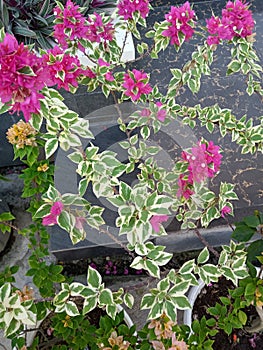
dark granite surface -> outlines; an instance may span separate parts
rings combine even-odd
[[[187,144],[188,140],[194,136],[197,140],[202,137],[213,141],[221,146],[224,156],[220,174],[210,183],[212,189],[217,190],[220,180],[234,183],[240,200],[234,203],[235,211],[235,217],[231,221],[239,220],[245,215],[252,213],[254,209],[263,209],[263,192],[262,188],[263,160],[262,154],[250,155],[241,155],[240,147],[233,143],[229,136],[222,138],[218,131],[211,135],[204,127],[197,127],[194,131],[194,135],[189,135],[189,129],[181,127],[172,131],[176,134],[169,137],[167,132],[160,133],[160,138],[157,142],[168,152],[171,158],[176,159],[180,153],[182,144]],[[226,66],[230,60],[228,47],[219,47],[216,52],[211,75],[202,78],[200,92],[194,95],[187,88],[183,88],[178,98],[178,103],[190,106],[200,103],[203,107],[209,105],[219,104],[221,108],[231,108],[234,114],[239,118],[245,114],[254,119],[257,124],[258,118],[262,114],[262,102],[256,94],[249,98],[245,91],[244,77],[236,75],[225,77]],[[169,81],[171,77],[170,68],[179,68],[190,59],[193,49],[200,43],[198,38],[194,37],[189,42],[185,43],[178,53],[170,45],[165,52],[160,52],[158,61],[147,58],[128,65],[130,69],[137,68],[151,74],[151,85],[158,83],[161,92],[165,93]],[[73,247],[67,238],[61,240],[62,231],[54,228],[52,236],[52,248],[58,257],[65,259],[84,257],[87,253],[90,257],[99,254],[114,254],[115,249],[105,249],[114,247],[110,244],[105,242],[104,247],[100,244],[94,244],[93,233],[88,231],[87,239]],[[263,0],[252,0],[251,5],[256,23],[256,40],[255,47],[260,58],[263,59]],[[212,1],[193,1],[193,7],[200,21],[205,25],[205,18],[211,17],[212,12],[219,15],[226,2],[221,0]],[[147,19],[149,30],[155,21],[161,22],[164,18],[164,14],[169,12],[170,6],[183,3],[183,1],[152,0],[152,4],[154,8]],[[104,100],[100,95],[95,93],[87,101],[87,96],[82,93],[74,98],[73,105],[77,104],[78,109],[82,104],[85,112],[95,111],[97,101],[97,108],[107,106],[109,101]],[[118,140],[119,131],[112,135],[108,130],[102,131],[100,138],[110,145]],[[116,214],[107,208],[105,212],[105,218],[108,225],[112,226]],[[174,219],[168,228],[168,231],[175,231],[180,227]],[[217,226],[226,223],[221,219],[216,221],[210,226]],[[176,244],[171,235],[171,247]],[[96,199],[93,204],[100,204]],[[103,128],[109,128],[106,123]],[[135,38],[134,44],[139,43]],[[86,115],[82,111],[80,115]],[[101,238],[103,243],[103,237],[100,233]]]
[[[236,117],[240,118],[245,114],[249,117],[253,118],[256,124],[259,123],[259,116],[263,115],[262,100],[259,96],[255,94],[249,97],[246,93],[245,77],[237,75],[225,76],[227,63],[230,61],[229,48],[225,46],[217,48],[214,61],[212,65],[211,76],[203,76],[201,82],[201,89],[197,94],[193,95],[187,87],[182,89],[180,94],[177,99],[178,103],[189,106],[193,106],[200,103],[202,107],[217,104],[222,108],[230,108]],[[221,146],[223,150],[223,164],[221,168],[221,172],[217,178],[212,181],[212,188],[215,189],[218,185],[218,181],[228,181],[236,184],[236,190],[240,198],[239,202],[234,203],[235,207],[241,209],[258,207],[262,208],[263,202],[262,180],[263,176],[263,154],[249,155],[251,154],[241,155],[241,148],[233,142],[229,136],[223,137],[217,132],[211,134],[203,127],[197,127],[194,131],[197,138],[203,137]],[[170,68],[179,68],[191,58],[191,54],[196,45],[203,43],[196,37],[184,44],[178,53],[170,45],[165,51],[160,53],[158,60],[152,60],[148,58],[136,62],[136,68],[151,73],[151,84],[158,84],[162,93],[165,93],[169,81],[171,77]],[[263,0],[255,0],[251,2],[251,7],[256,24],[256,39],[255,48],[259,57],[263,61]],[[216,0],[212,1],[193,1],[193,7],[199,20],[205,25],[204,19],[210,17],[212,13],[220,15],[223,8],[226,2],[221,0]],[[150,28],[156,21],[161,22],[164,18],[164,14],[169,12],[170,4],[174,5],[184,3],[181,1],[173,1],[158,0],[151,2],[155,9],[150,14],[147,20]]]
[[[263,209],[263,189],[262,185],[263,165],[263,154],[249,155],[241,155],[239,146],[232,142],[230,137],[222,138],[218,132],[210,135],[205,128],[198,127],[193,131],[197,140],[202,136],[213,141],[221,146],[223,150],[223,163],[221,172],[211,183],[214,190],[218,187],[219,181],[225,181],[235,183],[237,192],[240,200],[233,204],[237,210],[235,219],[239,219],[251,212],[256,208]],[[220,47],[216,52],[211,77],[202,77],[201,90],[195,96],[186,88],[182,89],[177,101],[185,105],[192,106],[199,103],[203,106],[217,104],[222,108],[232,108],[234,114],[239,118],[245,114],[254,119],[257,124],[258,118],[262,114],[262,102],[256,94],[249,98],[245,91],[244,78],[237,75],[225,77],[226,66],[230,59],[227,53],[229,49]],[[199,38],[195,37],[185,44],[178,53],[170,45],[165,52],[160,52],[158,60],[144,59],[131,64],[129,68],[142,69],[146,72],[151,73],[151,85],[158,83],[161,92],[165,93],[169,81],[171,77],[170,68],[181,68],[184,63],[188,61],[193,50],[199,42]],[[65,93],[66,102],[71,109],[76,110],[82,117],[99,108],[112,104],[113,100],[108,100],[100,93],[87,94],[84,87],[74,96]],[[12,164],[12,149],[5,140],[5,134],[12,121],[18,121],[17,117],[9,116],[1,116],[0,139],[0,167]],[[191,2],[199,20],[205,25],[205,18],[211,17],[212,12],[219,15],[226,1],[218,0],[208,1],[196,0]],[[251,0],[251,6],[256,22],[256,40],[255,47],[259,56],[263,62],[263,0]],[[153,10],[147,19],[149,25],[148,30],[156,21],[161,22],[164,18],[164,14],[169,12],[170,6],[180,4],[185,1],[152,0]],[[173,141],[178,138],[187,140],[190,136],[182,128],[174,131],[178,136],[170,138],[165,135],[159,139],[161,146],[167,150],[172,157],[176,157],[181,152],[180,143]],[[52,250],[67,251],[68,257],[72,248],[70,241],[64,236],[61,240],[61,232],[57,231],[52,237]],[[75,247],[83,255],[90,245],[94,254],[103,254],[108,250],[102,245],[95,251],[96,246],[84,241]],[[179,227],[174,221],[169,229],[174,230]],[[222,220],[218,220],[215,225],[223,224]],[[114,136],[110,136],[111,141],[116,141]]]

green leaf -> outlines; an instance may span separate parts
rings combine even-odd
[[[131,309],[132,308],[134,303],[134,299],[133,295],[129,293],[125,293],[123,299],[124,302],[127,307]]]
[[[252,283],[248,283],[245,288],[245,295],[247,296],[254,295],[256,288],[254,284]]]
[[[176,308],[172,301],[166,301],[164,307],[168,317],[169,317],[171,321],[176,322],[177,319]]]
[[[238,317],[239,321],[243,324],[241,325],[245,325],[247,321],[247,316],[245,312],[241,310],[240,309],[238,313]]]
[[[59,226],[64,229],[68,232],[71,231],[72,226],[70,214],[68,212],[64,211],[59,215],[59,216],[57,220]]]
[[[19,35],[21,36],[28,37],[36,39],[37,37],[36,33],[33,31],[27,28],[20,26],[16,26],[13,28],[13,32],[15,36]]]
[[[183,264],[179,270],[180,273],[182,274],[186,274],[192,272],[192,271],[194,268],[195,264],[195,260],[193,259],[192,259],[188,261]]]
[[[241,224],[237,224],[237,225],[231,236],[234,239],[240,242],[248,242],[256,232],[257,231],[253,228],[247,226],[247,225],[240,223]]]
[[[41,218],[42,218],[50,213],[51,205],[49,204],[45,204],[41,205],[34,215],[33,217],[34,219]]]
[[[221,302],[225,305],[230,305],[231,304],[231,300],[229,298],[225,297],[220,297]]]
[[[116,315],[118,311],[117,306],[115,305],[107,305],[106,307],[106,311],[109,316],[113,319],[115,319]]]
[[[68,155],[68,157],[73,163],[77,163],[77,164],[83,160],[83,155],[80,153],[82,152],[76,151]]]
[[[150,135],[150,130],[148,126],[143,126],[140,131],[141,135],[143,139],[148,139]]]
[[[49,268],[50,273],[54,274],[56,275],[61,273],[63,269],[63,266],[59,265],[50,265]]]
[[[19,73],[22,74],[30,76],[36,76],[36,75],[30,66],[25,66],[19,70]]]
[[[124,200],[129,201],[131,197],[131,191],[132,193],[131,187],[126,184],[127,183],[121,182],[120,183],[120,195]]]
[[[79,194],[82,198],[84,196],[87,190],[87,189],[89,182],[87,178],[82,178],[79,183],[78,188]]]
[[[100,304],[103,305],[109,305],[113,304],[113,298],[112,293],[110,289],[104,288],[106,289],[103,289],[99,296],[99,300],[98,298]]]
[[[258,217],[254,215],[252,216],[248,216],[243,219],[246,225],[253,228],[257,228],[257,227],[260,223],[260,221]],[[261,139],[262,141],[262,138]]]
[[[159,267],[154,261],[150,260],[146,259],[148,260],[145,260],[145,268],[149,273],[152,276],[158,278],[160,278],[160,272]]]
[[[68,299],[70,295],[68,290],[63,290],[61,291],[54,297],[53,302],[55,306],[59,306],[61,304],[65,303],[67,299]]]
[[[45,150],[46,158],[48,158],[55,153],[58,147],[58,142],[57,138],[51,138],[47,140],[45,144]]]
[[[235,60],[234,60],[228,65],[228,69],[232,72],[237,72],[239,71],[241,67],[241,63],[239,61]]]
[[[5,331],[5,336],[8,337],[16,332],[19,328],[21,324],[20,323],[20,322],[14,319],[12,319],[8,327]]]
[[[87,284],[94,288],[98,289],[101,286],[102,280],[101,276],[98,271],[89,266],[88,270],[87,279]]]
[[[9,283],[7,283],[3,285],[0,289],[0,300],[3,302],[5,298],[9,297],[9,296],[11,292],[11,284]]]
[[[83,312],[82,310],[83,315],[87,314],[88,313],[92,310],[97,306],[97,297],[87,297],[89,298],[85,298],[83,306]]]
[[[176,308],[180,309],[181,310],[191,309],[191,305],[188,300],[187,297],[182,295],[183,296],[179,296],[173,297],[171,299]]]
[[[9,212],[4,212],[0,214],[0,222],[6,221],[10,221],[15,219],[15,217]]]
[[[65,305],[65,312],[70,316],[74,316],[72,317],[79,315],[79,313],[78,309],[76,305],[73,301],[68,301]]]
[[[2,104],[0,100],[0,114],[6,113],[10,108],[11,107],[6,104]]]
[[[154,302],[155,298],[153,295],[149,294],[145,294],[142,299],[140,307],[143,311],[143,309],[147,309],[151,308]]]
[[[204,264],[209,258],[209,252],[207,247],[205,247],[201,252],[198,257],[197,260],[198,264]]]

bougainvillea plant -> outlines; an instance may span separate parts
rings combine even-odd
[[[208,263],[209,250],[206,246],[196,260],[186,261],[179,270],[170,269],[164,276],[160,269],[171,260],[172,254],[165,251],[165,246],[156,245],[152,239],[166,234],[165,226],[169,218],[176,217],[183,229],[196,229],[207,226],[215,219],[233,214],[232,201],[238,199],[232,183],[220,183],[217,194],[210,189],[208,180],[216,177],[219,172],[223,153],[211,140],[200,139],[188,149],[184,149],[170,170],[164,168],[156,161],[160,148],[149,145],[150,136],[156,133],[176,119],[194,130],[197,120],[211,133],[218,128],[222,136],[229,134],[242,149],[242,153],[262,152],[262,125],[234,116],[230,109],[222,108],[217,104],[210,106],[185,106],[177,104],[177,97],[182,87],[186,87],[194,94],[200,90],[202,75],[214,74],[211,67],[218,45],[231,47],[227,75],[239,73],[245,76],[246,91],[249,96],[255,93],[262,97],[262,70],[254,45],[254,23],[249,5],[239,0],[227,2],[221,16],[208,18],[205,26],[199,26],[194,10],[188,2],[178,7],[173,6],[160,23],[156,23],[145,36],[153,42],[151,46],[141,40],[140,26],[147,27],[147,19],[151,6],[148,0],[120,0],[113,16],[97,13],[84,17],[82,8],[68,0],[64,7],[59,1],[54,9],[55,22],[53,36],[57,45],[48,50],[36,52],[33,48],[18,42],[15,37],[0,30],[0,86],[1,112],[19,113],[24,118],[7,131],[8,141],[13,144],[15,157],[22,159],[27,166],[22,175],[24,182],[23,196],[31,198],[29,211],[32,215],[33,224],[22,232],[30,241],[29,274],[33,280],[40,298],[33,296],[32,291],[18,289],[12,276],[18,268],[6,269],[0,280],[0,326],[18,349],[30,349],[27,339],[28,327],[35,327],[36,321],[44,318],[49,310],[53,311],[58,322],[53,328],[60,334],[59,322],[63,319],[64,328],[77,330],[77,323],[86,322],[84,316],[97,307],[103,308],[110,317],[115,318],[120,304],[133,305],[133,294],[121,288],[114,292],[106,288],[98,271],[89,266],[86,284],[65,281],[61,266],[45,263],[49,237],[47,226],[57,225],[68,232],[73,245],[89,236],[89,227],[112,236],[104,223],[103,214],[104,208],[91,204],[84,196],[90,184],[96,197],[106,200],[115,207],[118,214],[116,225],[119,235],[126,235],[127,241],[125,248],[133,258],[131,266],[139,271],[143,270],[158,280],[156,287],[142,296],[141,309],[148,309],[148,323],[132,345],[125,337],[126,328],[119,333],[111,329],[106,342],[92,342],[92,348],[109,349],[127,349],[132,347],[146,349],[197,349],[196,342],[200,348],[211,349],[213,341],[206,339],[215,333],[208,326],[205,336],[197,339],[189,331],[185,332],[176,325],[178,309],[184,310],[190,307],[186,294],[190,286],[197,284],[200,277],[206,284],[218,281],[219,276],[224,276],[235,284],[248,276],[245,245],[232,242],[222,248],[217,264]],[[107,98],[111,94],[116,102],[119,127],[126,137],[119,145],[128,152],[128,162],[122,163],[114,151],[102,150],[92,144],[93,134],[88,121],[67,107],[57,89],[62,88],[74,94],[82,84],[91,92],[99,88]],[[198,31],[204,39],[183,67],[171,69],[171,76],[166,93],[161,93],[156,85],[152,85],[150,72],[127,68],[123,58],[126,35],[122,46],[117,43],[116,34],[120,30],[133,34],[140,42],[136,48],[141,57],[147,54],[154,59],[171,44],[176,51]],[[54,186],[54,166],[50,160],[59,148],[70,152],[68,157],[76,166],[76,171],[80,179],[77,193],[60,193]],[[132,101],[136,109],[126,119],[118,106],[127,101]],[[139,171],[136,184],[131,185],[120,179],[121,175],[132,173],[136,166]],[[71,339],[70,348],[79,349],[81,337]],[[80,53],[88,58],[89,65],[85,65],[80,59]],[[83,139],[92,140],[84,150],[82,145]],[[76,304],[76,298],[82,298],[81,307]],[[45,153],[44,159],[40,157],[42,148]],[[31,349],[37,349],[37,339]],[[261,292],[261,283],[256,283]]]

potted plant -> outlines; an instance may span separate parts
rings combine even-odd
[[[245,249],[248,251],[247,264],[250,268],[250,275],[238,282],[238,287],[229,281],[221,280],[218,283],[207,285],[200,279],[198,286],[191,287],[188,297],[192,308],[184,311],[184,323],[191,327],[192,321],[203,318],[203,322],[210,326],[211,335],[215,341],[213,345],[216,350],[222,347],[242,347],[246,343],[252,346],[261,340],[258,335],[262,329],[262,252],[261,248],[262,244],[262,237],[255,239],[256,234],[258,234],[261,227],[262,219],[262,213],[257,211],[254,215],[245,217],[241,222],[235,223],[235,228],[233,232],[232,237],[239,241],[247,242],[252,239]],[[196,326],[193,323],[193,334]],[[207,337],[210,335],[208,331]]]
[[[181,153],[171,169],[164,168],[158,161],[159,147],[150,145],[149,137],[176,118],[194,129],[198,120],[211,132],[218,126],[222,136],[230,133],[234,142],[241,146],[243,153],[254,153],[262,151],[262,128],[243,117],[239,119],[228,109],[218,106],[185,106],[178,104],[176,99],[182,87],[187,86],[192,93],[200,91],[202,74],[210,74],[215,50],[220,45],[231,45],[230,60],[227,66],[227,75],[238,73],[246,75],[247,95],[263,94],[260,78],[262,71],[254,46],[253,19],[248,5],[238,0],[226,4],[221,16],[208,18],[205,28],[199,27],[194,11],[188,2],[178,7],[172,6],[161,23],[156,23],[146,36],[152,39],[152,47],[143,42],[137,46],[140,56],[150,55],[153,60],[171,44],[179,51],[184,42],[190,40],[197,28],[204,38],[203,44],[199,45],[183,68],[172,68],[167,93],[161,93],[157,85],[153,87],[148,73],[134,68],[128,70],[122,58],[124,49],[118,46],[115,39],[115,28],[123,28],[140,39],[139,25],[144,26],[151,6],[147,0],[129,1],[123,0],[118,3],[116,24],[108,15],[94,14],[86,19],[81,13],[81,9],[68,0],[65,7],[57,1],[54,35],[58,45],[37,55],[2,29],[0,36],[0,53],[1,73],[0,96],[3,104],[0,111],[23,112],[25,120],[8,129],[8,140],[14,147],[15,157],[21,158],[28,167],[23,171],[24,187],[23,196],[32,198],[28,211],[32,214],[33,224],[22,232],[29,240],[32,253],[28,260],[30,268],[28,272],[37,290],[36,296],[29,290],[16,287],[12,270],[2,275],[0,291],[0,326],[18,349],[26,349],[27,327],[33,327],[46,316],[48,310],[53,310],[56,315],[53,328],[58,330],[62,314],[72,321],[72,330],[82,326],[86,315],[97,307],[101,308],[113,319],[117,318],[118,305],[123,303],[128,307],[133,307],[133,294],[121,288],[115,292],[106,287],[98,271],[89,266],[86,284],[66,280],[62,273],[63,266],[47,263],[49,234],[46,227],[56,225],[67,231],[74,245],[84,239],[90,227],[119,241],[104,224],[102,207],[92,204],[84,197],[87,187],[91,184],[95,196],[103,199],[117,209],[116,227],[120,235],[125,235],[128,243],[120,245],[134,258],[130,266],[139,270],[143,269],[152,277],[158,280],[156,287],[148,290],[142,297],[140,308],[148,311],[149,322],[138,335],[135,343],[132,334],[130,344],[115,343],[123,334],[111,333],[107,343],[92,343],[93,348],[127,348],[131,344],[137,348],[180,349],[213,348],[213,340],[205,338],[207,334],[213,335],[214,331],[206,321],[198,320],[194,337],[188,327],[176,325],[177,312],[191,307],[186,294],[190,286],[197,285],[199,277],[207,284],[216,282],[223,276],[237,285],[239,280],[248,283],[247,252],[244,244],[232,242],[228,245],[224,245],[216,263],[209,263],[210,250],[215,252],[200,235],[199,227],[206,227],[214,220],[234,213],[232,201],[238,199],[232,183],[220,182],[216,193],[209,188],[208,179],[214,179],[220,170],[222,155],[219,146],[202,138]],[[112,95],[116,103],[119,127],[127,139],[120,142],[120,147],[128,152],[128,162],[123,163],[111,149],[102,151],[92,143],[93,134],[88,121],[66,106],[54,85],[73,93],[82,84],[91,92],[100,87],[106,97]],[[156,243],[155,239],[166,234],[164,225],[172,215],[182,223],[182,229],[193,229],[206,245],[197,258],[187,261],[177,270],[172,268],[165,272],[161,269],[172,259],[172,254],[165,251],[165,246]],[[60,193],[54,185],[53,176],[54,167],[50,159],[59,147],[69,152],[68,159],[76,165],[76,172],[80,177],[78,193]],[[122,115],[119,104],[131,100],[137,108],[127,118]],[[130,186],[121,176],[132,173],[136,166],[139,170],[138,181]],[[80,49],[95,66],[82,66],[75,54]],[[39,161],[39,149],[44,147],[46,159]],[[92,140],[86,148],[82,149],[82,139]],[[76,303],[76,297],[82,300],[81,309]],[[74,339],[77,348],[84,346]],[[80,316],[78,325],[73,319]],[[45,120],[45,131],[40,130]]]

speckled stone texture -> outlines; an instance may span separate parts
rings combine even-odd
[[[194,96],[187,87],[182,88],[177,100],[178,103],[188,106],[193,106],[200,103],[202,107],[217,104],[222,108],[230,108],[235,116],[240,119],[245,113],[249,118],[253,118],[255,123],[259,123],[259,118],[262,114],[262,99],[256,94],[249,97],[246,93],[245,77],[238,74],[226,77],[226,67],[230,60],[229,47],[225,45],[216,50],[211,72],[211,76],[203,76],[201,82],[201,90]],[[263,207],[263,189],[262,185],[263,171],[263,154],[252,155],[248,154],[241,155],[241,148],[232,141],[230,136],[222,137],[219,132],[211,134],[203,127],[198,126],[194,131],[196,138],[203,137],[221,146],[223,153],[223,162],[220,174],[211,183],[213,191],[217,188],[220,181],[234,182],[240,200],[234,204],[236,211],[235,220],[239,220],[243,216]],[[201,38],[196,36],[184,44],[178,53],[171,44],[164,52],[160,52],[158,60],[153,60],[147,57],[132,64],[130,68],[142,69],[146,72],[151,74],[151,85],[158,83],[161,92],[165,93],[171,77],[170,68],[180,68],[191,58],[191,54],[198,44],[202,44]],[[212,14],[219,15],[226,2],[225,0],[201,1],[190,1],[200,22],[205,26],[205,19],[210,18]],[[255,30],[256,34],[255,48],[259,57],[263,62],[263,0],[251,0],[251,8],[256,24]],[[175,6],[184,3],[183,1],[152,0],[153,10],[147,19],[148,26],[147,31],[151,28],[156,21],[160,22],[165,19],[164,15],[169,12],[171,5]],[[178,154],[177,148],[174,155]],[[135,40],[135,46],[139,42]],[[176,147],[171,144],[171,148]],[[219,224],[220,220],[215,224]]]

